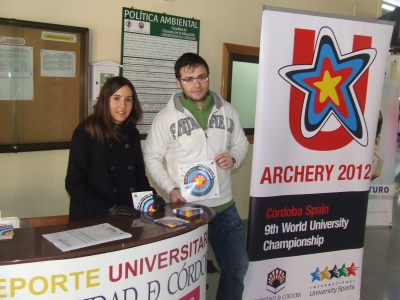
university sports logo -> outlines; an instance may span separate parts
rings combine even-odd
[[[319,32],[315,43],[315,30],[295,29],[293,60],[292,65],[282,67],[279,71],[280,76],[291,85],[289,113],[289,119],[291,132],[296,141],[304,147],[312,150],[327,151],[339,149],[345,146],[354,140],[364,147],[368,145],[368,135],[366,123],[363,115],[365,107],[368,82],[368,70],[376,56],[377,50],[371,48],[372,38],[364,36],[354,36],[352,53],[342,54],[332,29],[324,26]]]
[[[327,265],[324,270],[321,271],[318,266],[315,271],[309,274],[312,276],[312,282],[317,281],[330,280],[334,278],[348,277],[352,276],[356,276],[356,272],[358,268],[354,265],[354,261],[348,268],[344,263],[341,268],[337,268],[336,264],[330,271]]]

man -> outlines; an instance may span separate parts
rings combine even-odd
[[[240,125],[238,113],[231,104],[225,101],[216,93],[209,91],[209,68],[205,60],[196,54],[186,52],[175,62],[175,72],[177,84],[183,91],[172,96],[166,107],[155,118],[149,131],[144,151],[145,164],[148,172],[161,189],[169,195],[171,202],[187,202],[180,190],[179,166],[187,164],[213,160],[216,164],[219,192],[219,197],[200,201],[195,203],[211,207],[216,213],[216,218],[209,225],[209,240],[221,270],[216,299],[242,299],[244,277],[249,263],[245,246],[245,235],[242,221],[239,216],[232,197],[230,170],[239,166],[244,159],[248,149],[248,141]],[[165,157],[166,168],[162,165]]]

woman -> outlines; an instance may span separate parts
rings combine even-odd
[[[152,191],[156,195],[155,191],[150,185],[145,172],[140,139],[140,135],[135,124],[142,119],[143,113],[135,90],[131,82],[123,77],[113,77],[107,80],[100,92],[98,101],[94,108],[94,112],[76,128],[72,136],[67,173],[65,181],[66,189],[70,196],[69,221],[71,222],[99,218],[118,212],[123,208],[133,211],[132,192],[145,191]],[[161,197],[154,196],[153,209],[157,210],[163,207],[165,202]]]

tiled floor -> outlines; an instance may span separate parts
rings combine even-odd
[[[400,299],[400,214],[400,202],[399,195],[396,195],[393,204],[393,227],[367,227],[365,232],[363,266],[361,300],[396,300]]]
[[[392,228],[386,227],[367,227],[365,232],[363,266],[361,300],[400,300],[400,193],[394,194],[393,205],[393,224]],[[396,165],[395,172],[397,175],[400,171],[400,148],[398,139],[396,158]],[[396,176],[394,181],[400,181],[400,176]],[[400,182],[395,183],[400,184]]]

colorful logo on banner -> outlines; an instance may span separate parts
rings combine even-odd
[[[267,290],[275,294],[282,290],[285,286],[286,280],[286,271],[283,270],[279,268],[276,268],[268,274],[267,281]]]
[[[364,147],[368,145],[368,135],[366,123],[363,115],[365,107],[368,82],[368,70],[376,55],[377,51],[371,48],[372,38],[364,36],[353,36],[353,51],[343,55],[332,29],[324,26],[319,32],[315,43],[315,30],[295,29],[293,61],[291,65],[279,69],[279,75],[291,85],[289,116],[291,133],[297,142],[304,147],[312,150],[327,151],[339,149],[347,145],[354,140]]]
[[[339,278],[343,277],[356,276],[356,272],[358,268],[354,265],[354,261],[349,268],[345,266],[347,265],[343,264],[341,268],[337,268],[336,264],[331,270],[329,270],[327,265],[324,270],[321,272],[318,266],[315,271],[309,274],[312,276],[312,282],[317,281],[330,280],[334,278]]]

